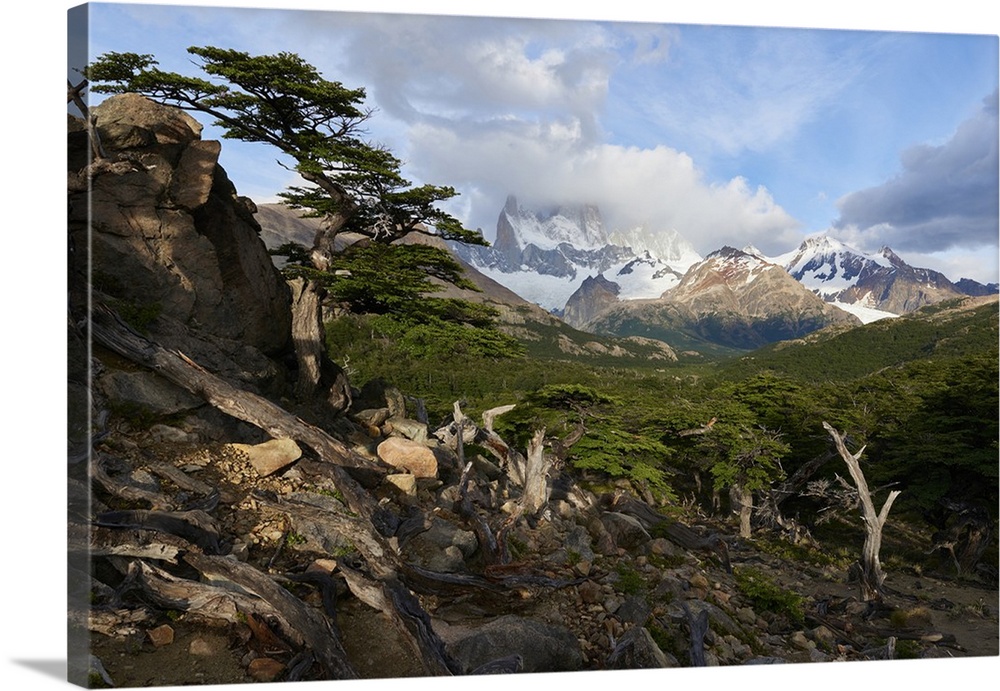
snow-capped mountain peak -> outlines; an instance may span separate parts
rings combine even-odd
[[[832,299],[843,291],[855,285],[864,272],[872,272],[881,268],[892,269],[893,263],[882,254],[869,254],[858,250],[828,235],[820,235],[806,238],[797,250],[773,258],[774,262],[783,265],[790,274],[808,288],[828,300]]]
[[[912,267],[886,245],[874,253],[862,252],[828,235],[819,235],[805,239],[798,249],[772,259],[784,266],[791,275],[823,299],[857,315],[865,322],[906,313],[935,302],[988,288],[979,284],[962,287],[956,286],[938,271]]]
[[[453,244],[452,249],[459,257],[490,277],[523,297],[552,311],[560,311],[587,276],[604,274],[619,286],[621,299],[656,297],[679,281],[684,272],[701,258],[689,243],[674,230],[659,231],[643,225],[608,232],[598,206],[590,204],[566,205],[545,211],[527,209],[510,194],[498,217],[496,242],[489,248]]]
[[[599,209],[594,205],[563,206],[544,212],[538,212],[525,208],[518,203],[516,197],[509,195],[498,223],[497,244],[513,241],[522,249],[532,245],[541,250],[552,250],[565,243],[579,249],[595,249],[610,244]],[[501,228],[505,224],[510,238],[501,238]]]

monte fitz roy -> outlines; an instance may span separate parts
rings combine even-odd
[[[751,348],[773,341],[800,337],[814,330],[836,323],[855,324],[901,315],[950,298],[996,294],[997,284],[984,285],[966,278],[953,282],[937,271],[912,267],[886,246],[874,253],[862,252],[826,234],[807,237],[797,249],[770,257],[751,245],[742,249],[723,247],[703,258],[678,231],[639,225],[609,229],[596,205],[569,204],[543,210],[529,209],[510,194],[499,215],[495,240],[490,248],[451,243],[452,252],[477,271],[557,315],[576,328],[597,333],[650,336],[671,342],[671,329],[728,347]]]

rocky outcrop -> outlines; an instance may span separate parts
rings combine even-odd
[[[86,165],[87,138],[79,119],[70,123],[69,222],[72,273],[86,275],[88,258],[91,262],[94,292],[104,296],[125,318],[165,346],[178,349],[213,370],[255,385],[278,379],[278,369],[268,356],[279,356],[291,346],[291,316],[289,290],[261,241],[252,202],[240,197],[219,163],[220,142],[201,140],[201,125],[184,111],[159,105],[139,95],[127,94],[110,97],[92,110],[106,158]]]
[[[602,275],[587,277],[580,286],[567,301],[563,315],[563,320],[575,328],[582,328],[603,309],[618,302],[619,286],[608,280]]]

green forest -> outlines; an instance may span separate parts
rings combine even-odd
[[[337,362],[347,362],[356,387],[378,378],[423,402],[433,423],[447,420],[457,399],[471,416],[496,406],[515,403],[518,407],[497,421],[499,431],[523,448],[534,430],[544,426],[549,444],[557,444],[581,424],[587,432],[569,451],[566,465],[579,481],[601,488],[626,480],[637,493],[649,493],[665,506],[692,506],[707,511],[725,516],[729,489],[737,485],[754,493],[762,501],[806,464],[827,454],[832,446],[822,424],[825,420],[848,436],[853,450],[865,447],[861,462],[871,487],[883,496],[891,489],[902,490],[892,517],[926,530],[943,531],[972,516],[996,525],[998,494],[998,321],[996,302],[966,310],[956,303],[934,305],[907,316],[851,329],[817,333],[806,342],[786,343],[698,362],[661,363],[641,359],[598,365],[526,345],[525,352],[483,353],[474,327],[463,341],[451,330],[407,331],[404,321],[380,315],[345,314],[327,323],[329,353]],[[831,457],[810,478],[811,487],[782,503],[817,537],[856,542],[856,534],[843,532],[845,521],[829,521],[838,477],[848,477],[842,462]],[[714,419],[710,433],[685,435]],[[980,553],[965,558],[977,563],[989,555]]]

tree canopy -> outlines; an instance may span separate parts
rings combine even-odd
[[[453,187],[429,185],[414,186],[401,175],[401,161],[383,146],[366,141],[364,127],[375,111],[364,106],[365,90],[347,88],[340,82],[324,79],[316,68],[292,52],[256,56],[236,50],[193,46],[187,51],[198,58],[197,64],[210,80],[161,70],[151,54],[108,52],[83,70],[96,93],[138,93],[160,103],[211,115],[224,131],[225,138],[270,144],[294,160],[294,169],[308,185],[291,187],[281,195],[290,206],[303,210],[306,216],[323,218],[327,231],[313,253],[318,268],[324,268],[333,254],[333,238],[339,231],[353,231],[385,244],[414,231],[471,244],[486,244],[479,232],[464,228],[458,220],[434,205],[457,195]]]

